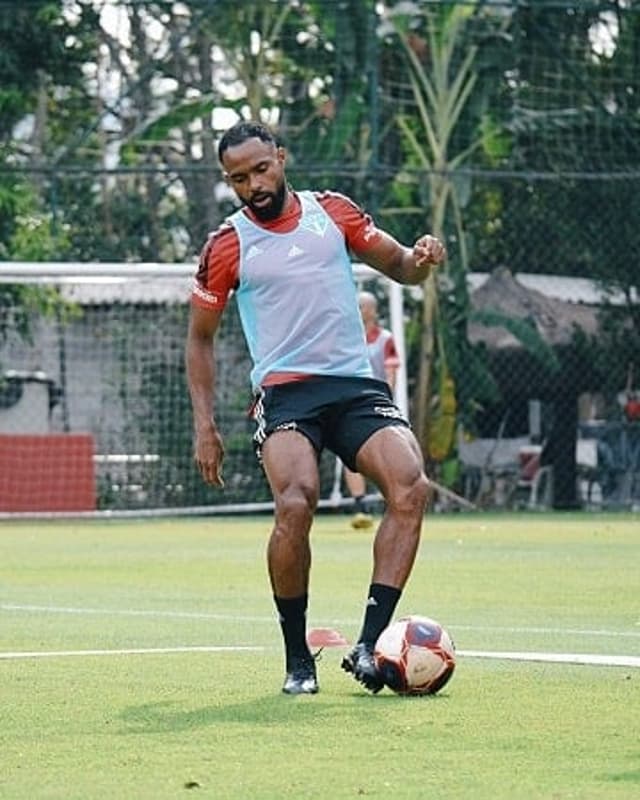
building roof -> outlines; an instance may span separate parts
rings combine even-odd
[[[525,320],[533,325],[542,339],[550,345],[561,345],[570,343],[577,329],[589,336],[594,336],[598,331],[598,306],[574,301],[578,291],[574,293],[572,302],[526,286],[520,275],[515,276],[504,267],[496,270],[471,293],[471,304],[474,310],[496,312],[512,319]],[[492,349],[498,350],[522,347],[521,343],[509,330],[499,325],[485,325],[472,320],[467,327],[471,342],[482,342]]]
[[[97,278],[84,281],[65,282],[60,284],[61,293],[65,300],[83,305],[108,305],[113,304],[152,305],[181,304],[189,301],[193,277],[183,277],[141,278],[109,278],[101,280]]]
[[[529,273],[517,273],[515,277],[518,283],[530,290],[534,290],[548,297],[572,304],[600,305],[606,302],[617,304],[625,303],[625,299],[618,294],[605,292],[598,282],[586,278]],[[470,272],[467,277],[469,290],[473,292],[483,286],[490,278],[493,273],[477,272]],[[499,273],[500,269],[494,272]]]

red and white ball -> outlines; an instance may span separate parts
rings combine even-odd
[[[418,695],[435,694],[448,682],[454,671],[456,663],[454,643],[448,633],[436,620],[420,615],[410,615],[393,622],[381,633],[375,645],[374,656],[376,665],[388,687],[398,694],[407,695]]]

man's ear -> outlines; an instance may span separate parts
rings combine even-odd
[[[277,157],[280,164],[284,165],[286,161],[287,155],[287,153],[284,147],[280,146],[277,149]]]

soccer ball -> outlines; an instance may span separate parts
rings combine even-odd
[[[449,681],[455,668],[455,647],[447,631],[436,621],[428,617],[417,615],[410,615],[391,623],[380,635],[375,645],[374,654],[375,663],[387,686],[397,693],[403,695],[416,695],[435,694]]]

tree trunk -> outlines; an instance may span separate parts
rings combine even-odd
[[[578,416],[577,399],[573,393],[568,390],[566,385],[561,385],[557,390],[553,403],[554,411],[553,425],[544,456],[544,462],[553,465],[553,508],[557,510],[574,510],[580,507],[577,495],[577,481],[576,448]]]
[[[436,348],[437,302],[437,281],[433,270],[423,285],[422,323],[421,334],[418,382],[416,392],[416,405],[414,409],[414,428],[425,458],[428,454],[428,445],[427,436],[432,407],[432,382]],[[449,187],[446,178],[439,174],[434,174],[431,179],[431,233],[442,239],[445,212]]]

